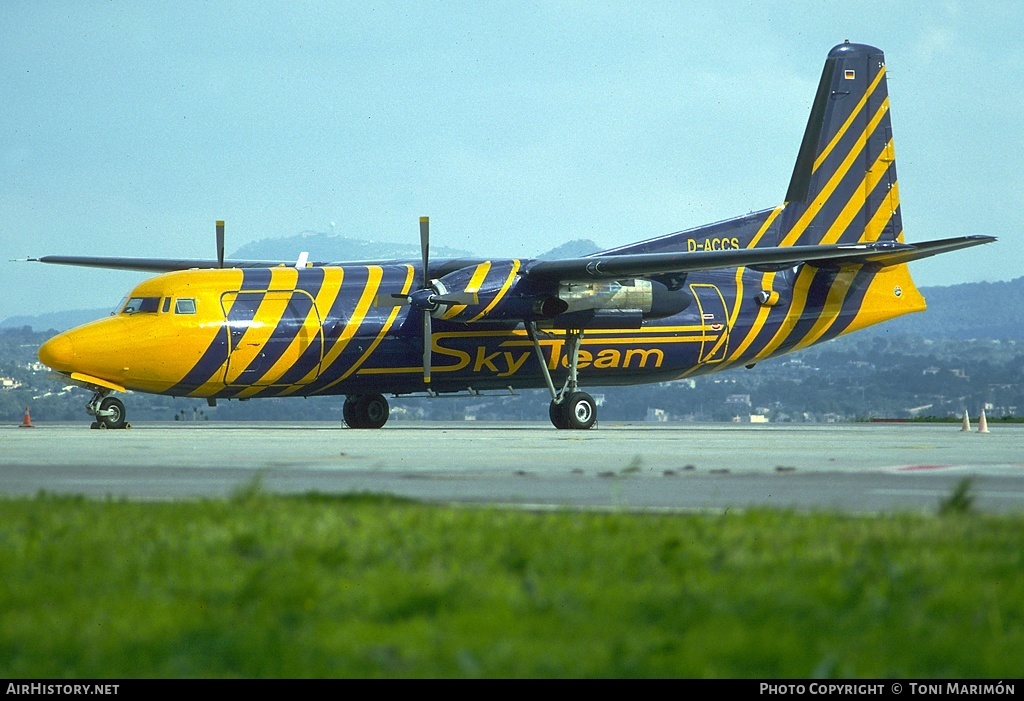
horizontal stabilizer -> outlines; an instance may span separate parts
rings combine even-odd
[[[997,241],[996,237],[983,235],[968,236],[922,242],[916,242],[910,245],[910,250],[886,251],[866,256],[863,262],[883,266],[883,267],[905,263],[941,254]]]

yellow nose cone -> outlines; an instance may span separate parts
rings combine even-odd
[[[74,349],[71,341],[66,334],[59,334],[43,344],[38,351],[38,356],[41,362],[55,370],[69,372],[73,370],[72,364],[74,360]]]

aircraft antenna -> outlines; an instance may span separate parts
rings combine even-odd
[[[224,263],[225,233],[224,231],[225,222],[222,220],[216,220],[216,244],[217,250],[218,268],[224,268]]]

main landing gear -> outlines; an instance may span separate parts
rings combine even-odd
[[[549,407],[549,417],[553,425],[559,429],[590,429],[595,425],[597,416],[596,403],[590,395],[578,390],[578,357],[583,334],[583,329],[570,329],[566,332],[568,344],[569,373],[561,389],[556,391],[547,363],[540,346],[535,322],[528,322],[526,326],[527,334],[532,342],[543,374],[552,397]]]
[[[343,406],[343,417],[347,427],[361,429],[379,429],[385,424],[389,416],[389,406],[385,396],[378,394],[367,394],[363,395],[348,395]]]
[[[116,397],[108,396],[111,390],[97,390],[86,406],[86,412],[97,419],[91,424],[91,428],[106,429],[123,429],[131,427],[126,418],[126,410],[123,402]]]

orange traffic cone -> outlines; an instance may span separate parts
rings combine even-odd
[[[967,410],[965,408],[963,416],[961,432],[968,432],[971,430],[970,423]]]
[[[30,415],[29,411],[29,407],[26,406],[24,415],[23,420],[20,426],[22,428],[34,428],[34,425],[32,424]]]
[[[987,421],[984,409],[983,408],[980,415],[978,427],[978,433],[988,433],[990,432],[987,425]]]

